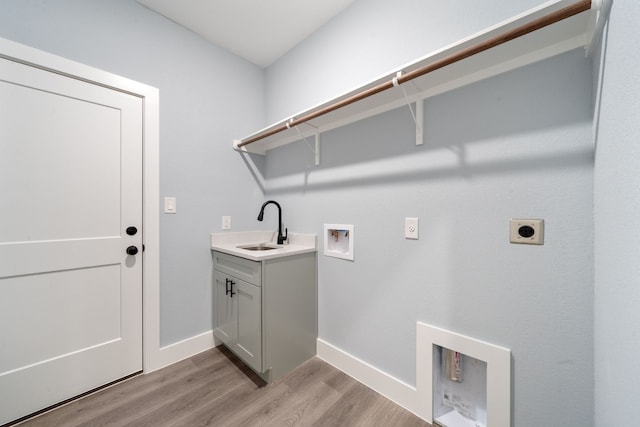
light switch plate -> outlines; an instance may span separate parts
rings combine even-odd
[[[165,197],[164,200],[164,213],[167,214],[175,214],[176,212],[176,198],[174,197]]]
[[[223,230],[227,230],[231,229],[231,216],[222,216],[222,223],[221,227]]]
[[[405,239],[412,239],[417,240],[419,237],[419,218],[405,218]]]
[[[540,219],[510,219],[510,242],[513,243],[521,244],[544,245],[544,220]]]

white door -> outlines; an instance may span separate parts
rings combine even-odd
[[[138,97],[54,73],[0,58],[0,425],[128,375],[142,370],[142,101]],[[128,247],[136,247],[139,251],[135,256],[126,253]],[[137,227],[136,234],[127,235],[127,227]]]

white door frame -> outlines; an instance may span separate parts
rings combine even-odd
[[[143,99],[143,243],[145,248],[143,256],[143,369],[146,374],[175,361],[162,357],[160,345],[159,280],[159,89],[54,55],[8,40],[0,38],[0,57],[120,91],[126,92]]]

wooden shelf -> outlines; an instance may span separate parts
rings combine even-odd
[[[419,113],[421,109],[421,100],[475,82],[581,47],[589,53],[592,45],[603,24],[601,1],[582,2],[560,1],[547,3],[432,53],[336,98],[289,117],[233,143],[234,149],[251,153],[264,154],[271,149],[303,139],[300,134],[309,137],[415,102]],[[519,28],[535,22],[543,22],[547,17],[579,3],[590,8],[574,15],[465,58],[403,83],[398,87],[388,84],[400,75],[405,76],[425,67],[472,50],[476,46],[496,40],[511,32],[517,32]],[[376,93],[353,102],[348,101],[367,91]],[[421,144],[421,131],[417,125],[417,144]],[[332,105],[338,105],[346,100],[348,104],[332,110]],[[299,119],[305,117],[314,117],[302,124]],[[382,86],[386,89],[379,91],[375,89]],[[297,122],[297,127],[286,125]],[[319,150],[319,143],[317,138],[316,146]]]

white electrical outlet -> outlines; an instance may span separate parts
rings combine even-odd
[[[405,239],[419,239],[419,218],[405,218]]]
[[[231,229],[231,216],[222,216],[222,223],[221,227],[223,230],[227,230]]]
[[[544,220],[540,219],[510,219],[510,242],[513,243],[523,244],[542,245],[544,244]]]

